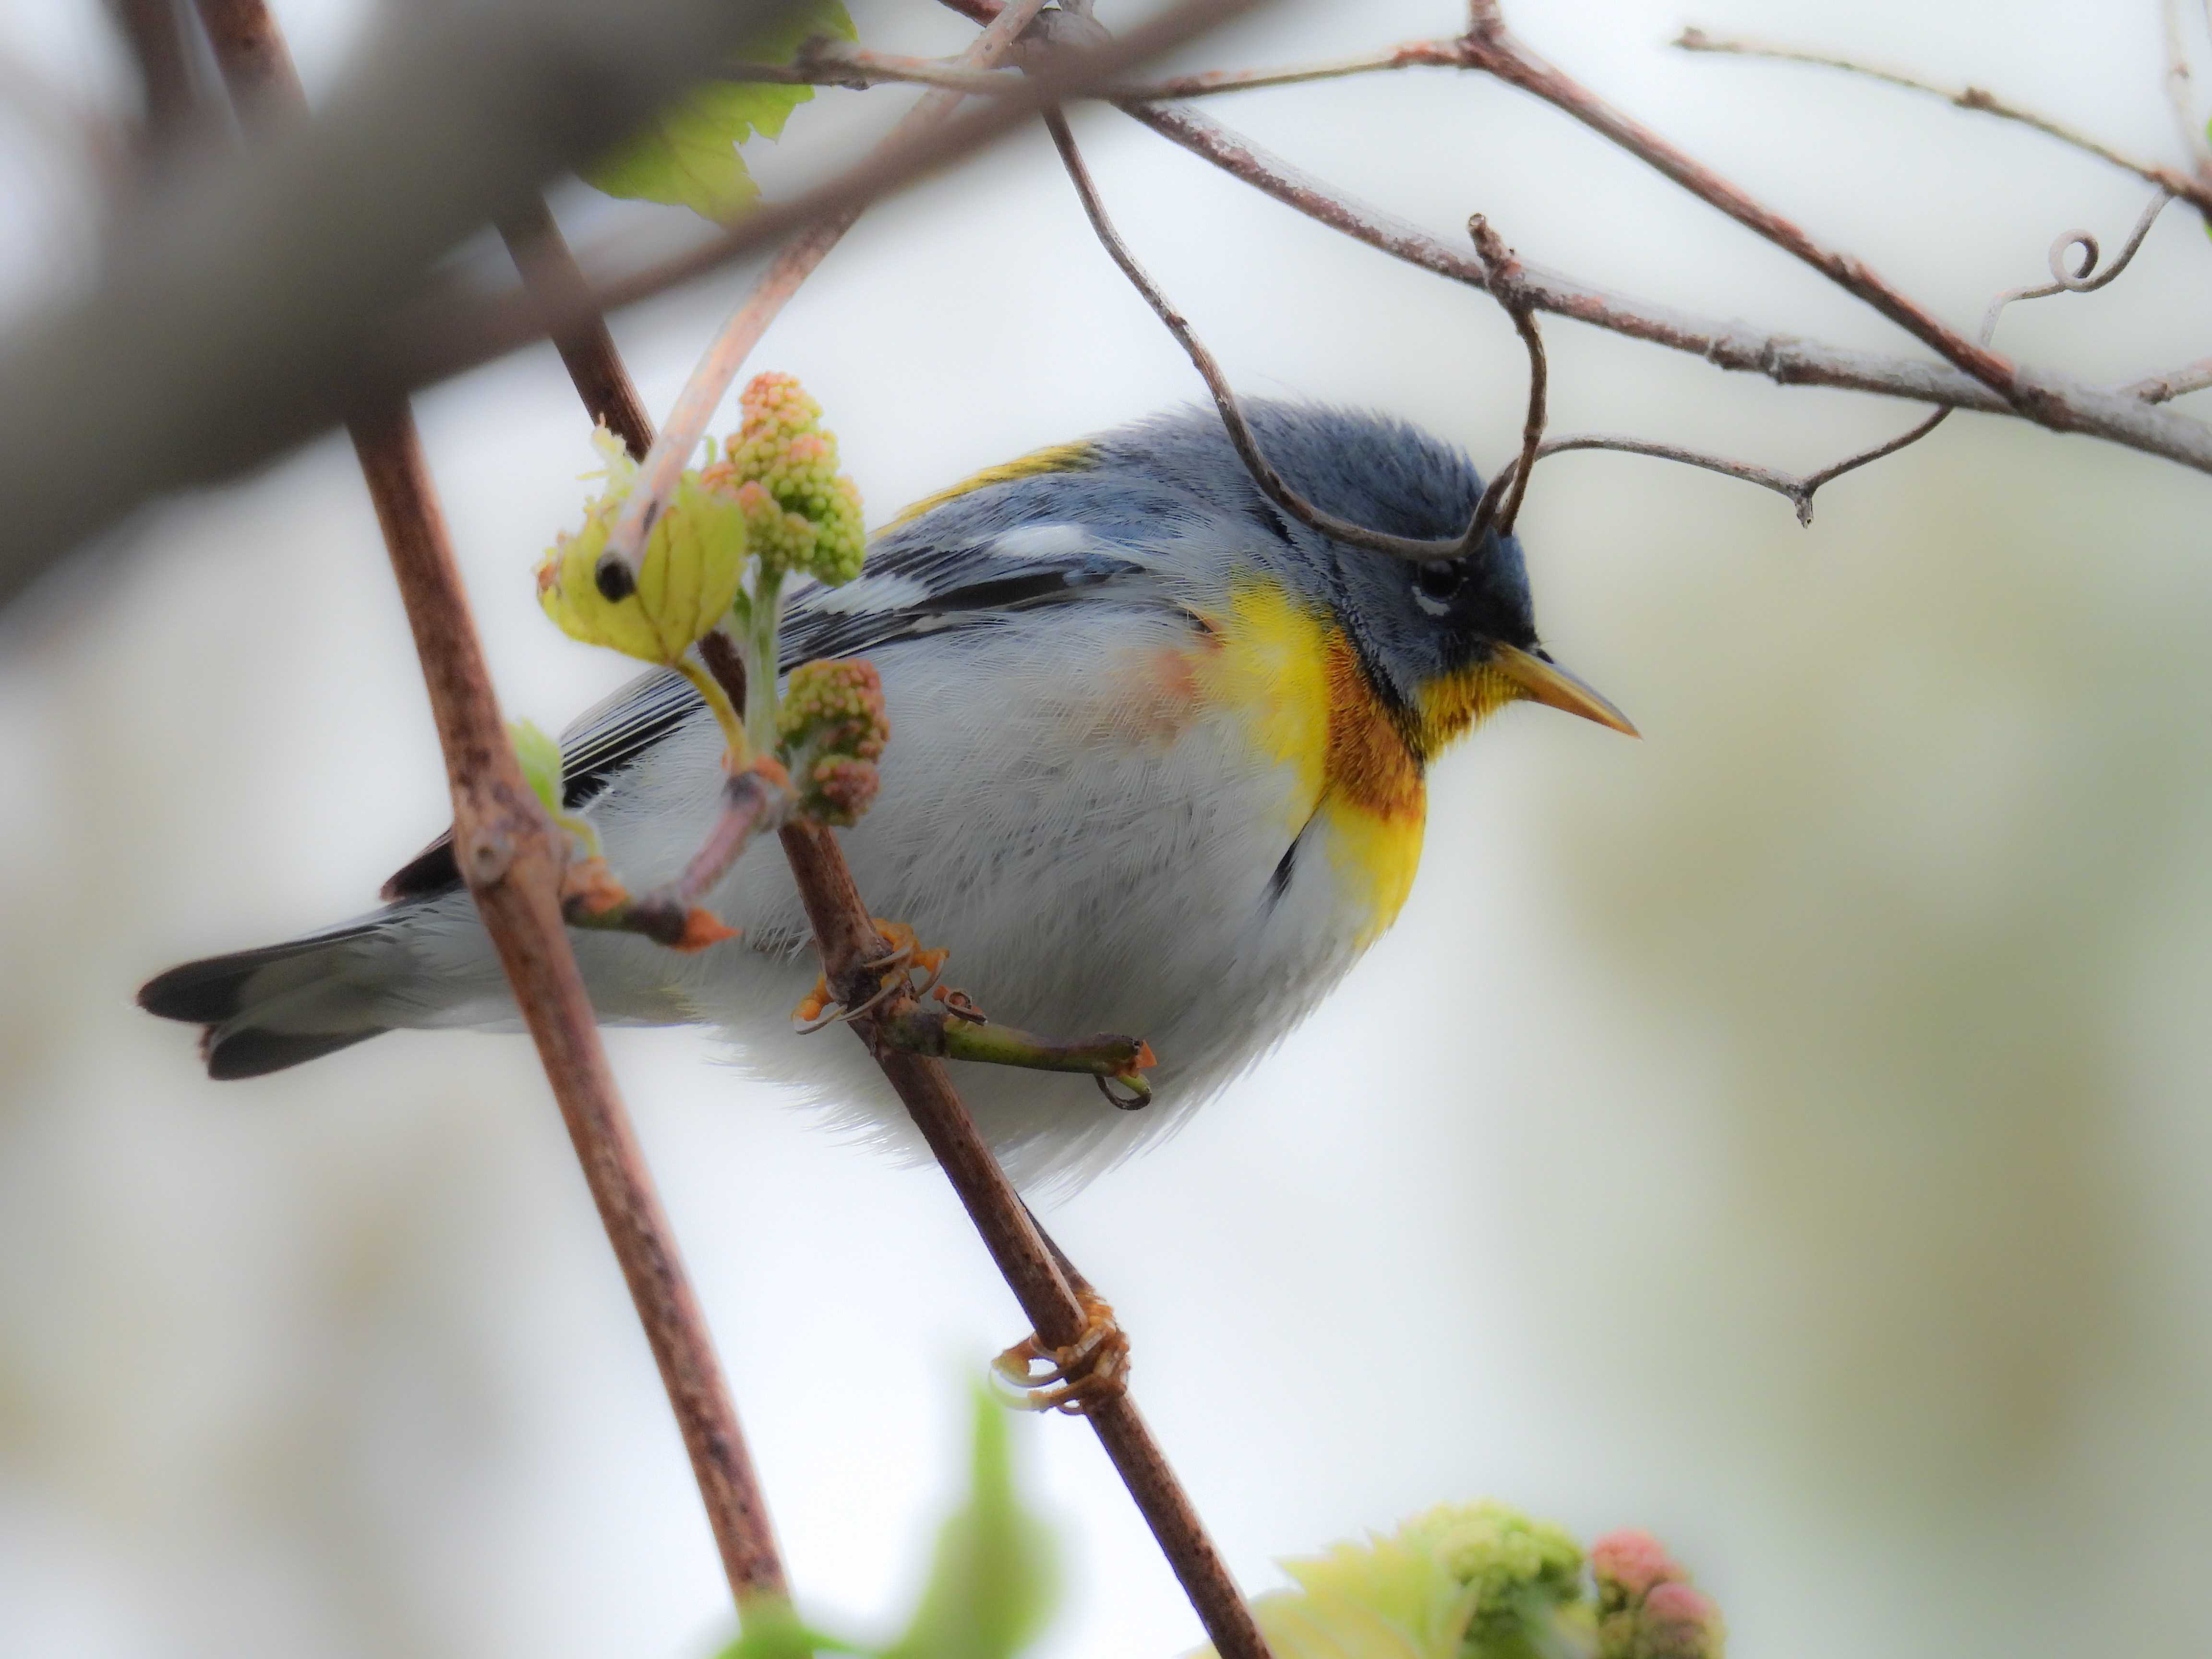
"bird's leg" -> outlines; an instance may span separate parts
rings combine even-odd
[[[994,1371],[1009,1385],[1013,1402],[1026,1409],[1083,1416],[1127,1391],[1130,1345],[1109,1306],[1024,1204],[1033,1226],[1059,1267],[1085,1313],[1085,1328],[1074,1344],[1048,1350],[1034,1334],[1002,1352],[994,1363]],[[1040,1374],[1030,1368],[1041,1361],[1049,1367]]]
[[[1152,1089],[1140,1073],[1158,1062],[1142,1038],[1108,1033],[1071,1042],[1042,1037],[991,1021],[966,994],[939,983],[946,951],[921,949],[909,927],[877,920],[874,924],[891,948],[885,955],[860,965],[875,981],[874,989],[854,1006],[840,1006],[825,977],[818,977],[813,988],[793,1012],[794,1029],[806,1035],[839,1020],[862,1020],[876,1046],[935,1057],[1091,1075],[1108,1101],[1121,1109],[1137,1109],[1151,1103]],[[917,986],[911,976],[915,969],[927,969],[928,979]]]

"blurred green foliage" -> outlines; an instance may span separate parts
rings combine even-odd
[[[718,1656],[718,1659],[799,1659],[817,1650],[869,1655],[877,1659],[1013,1659],[1036,1639],[1048,1623],[1059,1594],[1058,1549],[1051,1528],[1021,1500],[1007,1409],[987,1391],[974,1392],[968,1496],[943,1523],[920,1604],[905,1632],[880,1649],[854,1644],[805,1627],[788,1607],[756,1606],[746,1609],[744,1632]]]
[[[777,137],[792,111],[813,96],[812,86],[712,80],[690,87],[641,132],[580,174],[586,182],[612,196],[688,207],[710,221],[726,224],[738,216],[760,193],[738,150],[753,136]],[[854,27],[840,0],[828,1],[789,11],[774,30],[746,46],[745,61],[779,64],[791,63],[805,40],[822,33],[855,39]]]

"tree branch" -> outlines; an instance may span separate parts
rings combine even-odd
[[[589,283],[542,196],[537,196],[499,221],[499,232],[592,420],[606,425],[623,443],[632,459],[642,459],[653,443],[653,426],[639,393],[616,349],[604,316],[593,302]]]
[[[1830,68],[1942,99],[1956,106],[2025,125],[2157,185],[2212,216],[2212,186],[2163,164],[2139,161],[2053,118],[2028,110],[1975,85],[1950,88],[1906,71],[1853,59],[1742,38],[1713,36],[1698,28],[1686,28],[1674,44],[1683,51],[1795,63]]]
[[[652,1350],[689,1455],[732,1593],[743,1613],[763,1601],[787,1602],[787,1582],[754,1468],[709,1336],[599,1039],[597,1018],[568,939],[559,898],[568,842],[549,822],[523,775],[503,722],[411,415],[397,399],[356,410],[348,422],[416,643],[453,799],[455,860],[475,900],[534,1042]],[[279,30],[260,0],[198,0],[218,60],[249,135],[282,141],[299,127],[307,106]]]
[[[1711,319],[1606,290],[1557,270],[1523,261],[1522,286],[1537,308],[1623,335],[1696,355],[1722,368],[1760,374],[1779,384],[1823,386],[1987,413],[2020,416],[2052,430],[2089,434],[2212,473],[2212,426],[2153,406],[2123,391],[2095,386],[2060,372],[2023,364],[2012,370],[2020,403],[2013,404],[1954,368],[1817,342],[1788,333]],[[1407,262],[1474,286],[1488,286],[1480,262],[1447,246],[1420,227],[1377,209],[1305,173],[1187,104],[1124,105],[1132,118],[1304,214]]]
[[[1497,0],[1473,0],[1471,28],[1462,43],[1465,63],[1551,104],[1649,165],[1682,188],[1810,266],[1895,323],[2010,403],[2034,396],[2033,388],[2020,386],[2011,362],[1964,337],[1885,280],[1858,258],[1826,247],[1801,228],[1530,52],[1506,29]]]

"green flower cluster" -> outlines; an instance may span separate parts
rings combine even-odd
[[[1281,1564],[1299,1588],[1260,1597],[1252,1609],[1277,1659],[1722,1659],[1723,1631],[1718,1612],[1648,1534],[1624,1530],[1598,1540],[1589,1558],[1599,1594],[1595,1610],[1583,1596],[1583,1553],[1565,1530],[1490,1499],[1439,1506],[1408,1520],[1394,1534],[1336,1545],[1322,1556]],[[1191,1659],[1217,1659],[1208,1646]]]
[[[779,714],[780,754],[791,775],[800,811],[831,825],[849,827],[866,811],[878,788],[876,765],[890,733],[880,679],[871,662],[857,659],[824,659],[801,665],[791,672],[782,695]]]
[[[1580,1601],[1583,1553],[1566,1529],[1489,1498],[1466,1504],[1440,1504],[1404,1522],[1399,1535],[1432,1551],[1454,1581],[1474,1590],[1476,1600],[1463,1650],[1483,1659],[1535,1659],[1554,1644],[1540,1639],[1561,1611]]]
[[[741,428],[726,441],[723,458],[702,470],[702,483],[734,490],[745,515],[750,551],[770,584],[791,572],[804,571],[832,586],[850,580],[860,572],[866,540],[860,495],[850,477],[838,474],[838,447],[834,434],[820,428],[821,408],[791,374],[772,372],[756,375],[741,395]]]

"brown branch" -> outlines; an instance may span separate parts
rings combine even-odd
[[[523,778],[501,713],[410,410],[396,399],[365,407],[348,422],[416,643],[453,799],[455,861],[476,901],[538,1051],[653,1354],[690,1456],[730,1586],[742,1612],[763,1601],[787,1601],[787,1585],[758,1481],[706,1326],[599,1039],[597,1018],[563,927],[559,891],[568,850]],[[199,0],[218,61],[250,133],[279,142],[307,107],[277,25],[257,0]]]
[[[1829,68],[1942,99],[1954,106],[2028,127],[2155,185],[2212,216],[2212,186],[2163,164],[2140,161],[2066,125],[2000,97],[1978,86],[1948,87],[1910,72],[1858,60],[1741,38],[1713,36],[1698,28],[1686,28],[1673,44],[1687,52],[1789,62]]]
[[[526,204],[499,220],[498,229],[592,419],[607,426],[623,443],[632,459],[642,459],[653,441],[653,425],[635,386],[616,349],[603,314],[593,301],[589,284],[543,197],[533,196]]]
[[[1085,1336],[1091,1287],[1040,1229],[1004,1175],[939,1061],[870,1042],[876,1060],[919,1127],[1038,1337],[1054,1349],[1066,1348]],[[1267,1647],[1240,1592],[1149,1427],[1122,1387],[1091,1404],[1086,1414],[1223,1659],[1270,1659]],[[780,836],[812,926],[828,981],[846,983],[847,1006],[861,1006],[866,990],[854,981],[863,963],[886,953],[831,830],[802,820],[785,824]],[[742,664],[720,634],[712,634],[702,643],[702,657],[735,707],[744,708],[747,695]],[[587,404],[602,366],[578,375],[571,372]],[[623,373],[611,341],[601,329],[614,373]],[[866,1042],[872,1030],[864,1016],[854,1024]]]
[[[1649,165],[1682,188],[1810,266],[1911,333],[1948,361],[2012,403],[2034,399],[2037,388],[2021,386],[2010,362],[1966,338],[1885,280],[1858,258],[1824,246],[1805,231],[1531,52],[1506,29],[1497,0],[1472,0],[1472,27],[1462,43],[1464,63],[1548,102]]]
[[[139,146],[147,161],[157,161],[177,144],[194,126],[201,111],[187,54],[179,0],[114,0],[114,9],[131,48],[143,94],[144,110]]]
[[[1068,1348],[1084,1336],[1090,1316],[1041,1232],[976,1129],[942,1061],[871,1043],[872,1052],[927,1142],[1043,1346]],[[1224,1659],[1267,1659],[1267,1647],[1225,1566],[1145,1421],[1125,1392],[1108,1395],[1085,1413]],[[833,832],[806,821],[793,821],[781,830],[781,840],[805,903],[830,988],[848,1006],[861,1006],[878,988],[864,964],[889,954],[856,889]],[[869,1041],[869,1021],[864,1016],[852,1022],[863,1042]]]
[[[2014,384],[2032,389],[2023,405],[2012,403],[1954,368],[1819,342],[1790,333],[1711,319],[1607,290],[1565,273],[1522,261],[1522,288],[1537,308],[1634,338],[1695,355],[1724,369],[1759,374],[1780,385],[1821,386],[2027,419],[2051,430],[2089,434],[2212,473],[2212,426],[2051,369],[2018,364]],[[1367,204],[1298,168],[1187,104],[1124,105],[1125,112],[1158,133],[1303,214],[1402,260],[1472,286],[1488,287],[1480,261],[1443,243],[1425,229]]]

